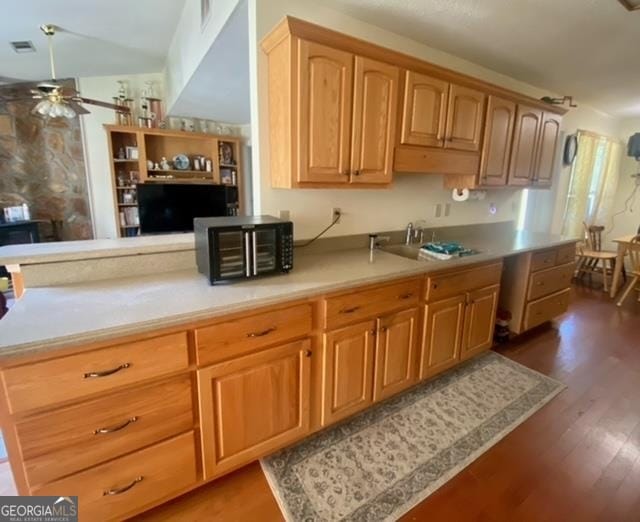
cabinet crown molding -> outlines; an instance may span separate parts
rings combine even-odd
[[[546,103],[540,100],[517,92],[429,62],[398,51],[392,50],[340,32],[320,26],[304,20],[290,16],[285,16],[283,20],[270,32],[263,39],[261,43],[262,50],[268,54],[284,39],[291,36],[329,46],[391,64],[425,74],[438,77],[444,80],[468,87],[481,90],[490,95],[495,95],[563,116],[569,109]]]

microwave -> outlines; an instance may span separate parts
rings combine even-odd
[[[219,282],[258,277],[289,272],[293,267],[293,222],[284,221],[271,216],[250,216],[246,217],[234,216],[230,217],[194,218],[194,229],[196,248],[196,260],[198,271],[206,276],[212,285]]]

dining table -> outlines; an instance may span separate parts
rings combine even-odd
[[[618,292],[622,275],[622,271],[625,257],[630,247],[632,239],[637,236],[635,233],[630,235],[623,236],[612,240],[617,246],[617,254],[612,283],[610,290],[610,297],[615,298],[617,292]]]

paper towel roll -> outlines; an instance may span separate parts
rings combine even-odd
[[[453,189],[452,194],[452,199],[457,202],[462,202],[468,200],[470,194],[469,189],[465,188],[463,189]]]

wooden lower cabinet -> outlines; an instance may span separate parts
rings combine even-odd
[[[499,285],[498,285],[474,291],[468,294],[465,316],[464,332],[460,357],[461,360],[465,360],[491,347],[493,343],[493,337],[498,300],[499,289]]]
[[[453,366],[459,362],[466,297],[465,295],[462,295],[427,304],[425,308],[422,336],[422,347],[420,365],[420,379],[424,379],[441,372]]]
[[[269,349],[202,369],[198,371],[198,385],[200,397],[200,416],[205,480],[258,458],[308,434],[310,419],[310,364],[311,358],[310,341],[306,339]]]
[[[407,388],[416,382],[416,375],[415,368],[419,311],[416,307],[379,319],[379,334],[377,339],[373,398],[376,401],[386,398]]]
[[[322,368],[322,401],[321,424],[325,426],[359,411],[372,403],[373,376],[376,330],[376,320],[369,320],[350,326],[328,332],[324,336],[324,350]]]
[[[78,496],[79,520],[95,521],[120,520],[160,501],[170,499],[196,483],[197,478],[196,450],[193,430],[184,434],[85,471],[32,490],[32,495],[48,495],[52,496],[69,495]]]

